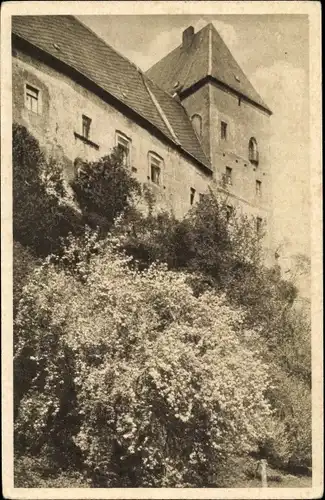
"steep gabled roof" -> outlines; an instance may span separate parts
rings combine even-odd
[[[160,89],[132,63],[106,43],[87,27],[72,16],[13,16],[12,21],[12,30],[13,34],[73,69],[125,105],[156,128],[166,137],[207,168],[211,169],[209,161],[205,155],[193,129],[191,122],[180,103],[176,102],[171,96]],[[166,108],[167,121],[161,110]],[[155,97],[151,95],[150,88]]]
[[[149,69],[146,74],[168,92],[172,92],[178,82],[182,92],[190,88],[195,84],[208,77],[212,78],[261,107],[268,112],[272,113],[252,85],[236,61],[214,26],[210,23],[194,35],[191,43],[187,46],[180,45]]]

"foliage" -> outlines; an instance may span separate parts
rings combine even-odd
[[[142,271],[129,267],[130,258],[116,253],[119,242],[111,239],[100,242],[98,254],[77,263],[77,276],[48,261],[36,271],[23,293],[16,322],[16,343],[15,362],[16,384],[20,383],[21,373],[25,381],[25,391],[20,404],[15,430],[16,448],[21,453],[38,454],[46,447],[50,447],[63,468],[77,462],[96,486],[186,486],[219,485],[226,461],[235,454],[246,454],[255,449],[266,432],[271,413],[264,395],[268,387],[267,365],[261,361],[258,333],[243,328],[243,313],[227,304],[225,296],[209,291],[195,297],[186,274],[167,271],[165,266],[154,265]],[[70,259],[80,243],[71,240],[66,255]],[[64,442],[64,450],[57,449]]]
[[[112,224],[115,218],[123,212],[127,211],[132,206],[135,196],[140,194],[140,185],[136,179],[131,175],[130,170],[123,165],[123,157],[119,149],[114,149],[111,155],[107,155],[97,161],[91,162],[85,162],[79,159],[76,160],[79,165],[78,170],[78,174],[72,182],[71,185],[75,193],[76,199],[84,213],[88,224],[94,227],[100,226],[105,233]]]
[[[39,262],[35,255],[27,247],[23,247],[19,242],[13,241],[13,296],[14,314],[16,313],[18,304],[21,294],[24,285],[28,282],[28,278],[33,269],[37,266]]]
[[[15,487],[28,488],[74,488],[89,487],[89,486],[79,473],[72,470],[66,471],[60,471],[50,458],[45,456],[37,457],[27,455],[16,459],[14,466],[14,481]]]
[[[38,142],[27,130],[24,126],[13,124],[13,233],[14,239],[23,245],[28,246],[39,256],[44,256],[54,252],[58,252],[61,246],[61,238],[72,232],[77,233],[81,230],[80,223],[80,215],[72,204],[65,188],[63,179],[62,166],[51,160],[47,160],[41,150]]]
[[[283,331],[278,326],[287,307],[291,307],[296,295],[296,289],[293,284],[282,279],[278,268],[268,268],[263,265],[263,253],[261,245],[262,235],[256,233],[254,219],[233,210],[229,213],[226,199],[221,199],[211,191],[181,220],[177,220],[172,214],[162,213],[145,215],[137,214],[126,215],[115,227],[115,233],[120,235],[124,248],[128,254],[132,255],[145,266],[157,260],[167,263],[170,269],[182,269],[195,273],[198,278],[196,285],[201,289],[208,286],[225,292],[233,304],[245,307],[247,326],[260,329],[265,338],[274,341]]]

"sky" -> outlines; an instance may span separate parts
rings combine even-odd
[[[274,238],[279,249],[280,261],[284,269],[292,265],[292,256],[301,253],[310,256],[310,205],[309,116],[309,53],[308,38],[309,34],[308,19],[306,15],[237,15],[214,16],[164,15],[79,16],[80,20],[118,51],[145,71],[181,43],[182,31],[192,24],[196,32],[208,23],[212,22],[251,82],[273,113],[270,119],[271,131],[271,151],[273,194]]]

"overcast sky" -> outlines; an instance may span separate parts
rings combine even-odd
[[[182,31],[191,24],[197,31],[210,22],[214,24],[235,58],[257,90],[274,113],[271,119],[272,136],[271,140],[274,201],[274,220],[276,241],[282,246],[282,256],[286,257],[298,253],[310,254],[309,243],[310,239],[309,146],[308,55],[308,17],[304,15],[229,15],[215,16],[153,15],[139,16],[135,15],[109,16],[79,16],[80,20],[87,25],[109,44],[136,64],[144,71],[181,43]]]

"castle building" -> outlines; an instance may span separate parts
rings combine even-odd
[[[225,195],[230,209],[236,206],[255,217],[257,232],[265,222],[267,230],[266,245],[271,246],[271,169],[269,155],[269,120],[271,112],[247,78],[212,24],[195,33],[193,27],[187,28],[180,37],[180,45],[145,73],[106,43],[80,21],[71,16],[14,16],[12,20],[12,40],[13,70],[12,74],[13,120],[26,126],[48,153],[63,162],[68,180],[76,175],[76,157],[91,161],[110,153],[114,146],[120,146],[124,154],[124,162],[141,184],[150,184],[159,205],[172,211],[181,218],[212,185]]]

